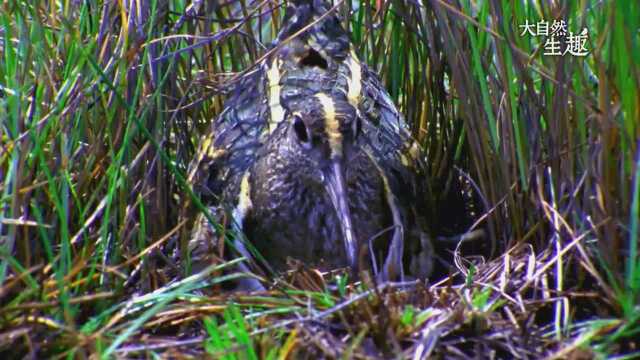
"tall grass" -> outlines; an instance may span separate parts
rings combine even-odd
[[[123,349],[154,352],[154,344],[135,350],[129,341],[144,334],[189,336],[203,326],[207,333],[193,341],[216,356],[260,358],[295,354],[296,345],[314,338],[305,329],[262,331],[270,326],[264,318],[311,312],[330,308],[346,294],[342,283],[340,292],[289,292],[236,299],[240,306],[229,304],[225,295],[205,296],[199,291],[240,275],[222,273],[228,264],[209,269],[211,277],[190,277],[184,266],[193,217],[186,204],[198,203],[185,180],[186,168],[209,124],[222,109],[224,94],[265,52],[280,26],[285,6],[280,2],[154,0],[30,2],[11,0],[0,3],[0,305],[0,350],[34,354],[109,357]],[[636,1],[548,1],[466,0],[382,1],[344,0],[339,10],[362,60],[379,73],[391,95],[410,122],[415,136],[426,150],[433,189],[433,224],[444,233],[465,223],[462,213],[475,212],[477,225],[487,231],[486,243],[471,248],[496,257],[517,244],[531,244],[536,251],[550,250],[554,255],[548,280],[554,298],[548,321],[557,340],[579,336],[580,344],[603,354],[627,351],[640,330],[640,258],[638,254],[640,211],[640,7]],[[589,29],[588,57],[543,56],[544,37],[520,36],[522,24],[564,19],[573,33]],[[373,321],[368,328],[353,328],[345,352],[355,353],[366,336],[384,340]],[[451,201],[459,176],[466,179],[480,206],[470,210],[461,197]],[[573,292],[598,294],[600,299],[569,301]],[[414,316],[402,311],[406,323]]]

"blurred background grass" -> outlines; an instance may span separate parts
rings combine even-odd
[[[193,200],[184,179],[188,164],[211,120],[220,112],[226,91],[265,53],[279,28],[286,4],[277,1],[97,0],[70,1],[4,1],[0,6],[0,204],[0,347],[6,351],[17,338],[23,351],[33,350],[32,340],[43,353],[108,356],[159,311],[204,284],[199,276],[167,288],[172,279],[186,277],[171,251],[185,252],[191,228],[182,207]],[[477,225],[487,230],[487,246],[492,257],[524,242],[538,249],[550,247],[560,253],[576,240],[586,244],[580,258],[557,257],[551,286],[560,294],[567,289],[597,291],[607,305],[592,316],[625,320],[613,331],[602,333],[585,342],[604,354],[614,353],[640,332],[640,259],[638,255],[640,208],[640,5],[637,1],[383,0],[344,0],[337,9],[350,32],[360,58],[377,72],[412,126],[414,135],[426,149],[432,179],[437,179],[432,200],[437,209],[433,221],[446,227],[464,203],[442,203],[453,178],[465,177],[479,201]],[[574,34],[588,28],[588,57],[543,56],[544,37],[521,36],[521,24],[564,19]],[[218,311],[233,339],[218,330],[214,316],[204,321],[211,338],[206,350],[223,351],[238,344],[253,348],[241,311],[223,306]],[[559,335],[577,313],[559,304],[553,316]],[[291,335],[281,334],[274,339],[272,355],[286,351]],[[151,308],[134,310],[133,294],[149,293]],[[294,305],[282,299],[264,308],[285,312]],[[28,335],[34,325],[62,336]]]

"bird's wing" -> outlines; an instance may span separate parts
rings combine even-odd
[[[415,139],[410,134],[409,126],[374,73],[363,65],[363,98],[361,102],[361,113],[365,120],[363,130],[371,152],[388,177],[392,190],[399,199],[405,198],[417,204],[423,199],[426,176],[425,163],[422,149]]]
[[[221,198],[237,194],[239,182],[242,175],[254,161],[256,152],[262,144],[261,136],[269,121],[269,107],[266,101],[265,91],[264,71],[261,69],[244,77],[224,103],[224,110],[211,125],[210,130],[202,138],[199,144],[197,152],[189,167],[188,178],[194,189],[206,203],[219,204],[226,200]]]

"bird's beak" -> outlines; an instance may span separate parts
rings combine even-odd
[[[356,255],[357,243],[347,199],[347,191],[343,174],[342,164],[340,159],[333,159],[325,177],[326,181],[325,186],[339,219],[349,265],[354,269],[356,268]]]

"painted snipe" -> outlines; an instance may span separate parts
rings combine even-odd
[[[299,0],[290,2],[271,56],[240,81],[226,102],[223,113],[213,122],[209,135],[204,137],[189,172],[195,190],[208,205],[231,215],[237,227],[275,270],[285,270],[288,256],[323,270],[341,267],[375,272],[380,279],[399,279],[407,273],[417,277],[429,276],[432,265],[432,248],[425,220],[425,193],[426,179],[421,148],[411,137],[406,123],[375,74],[359,60],[346,32],[335,14],[326,14],[331,9],[321,1]],[[192,239],[191,248],[196,258],[206,253],[215,237],[200,234]]]

